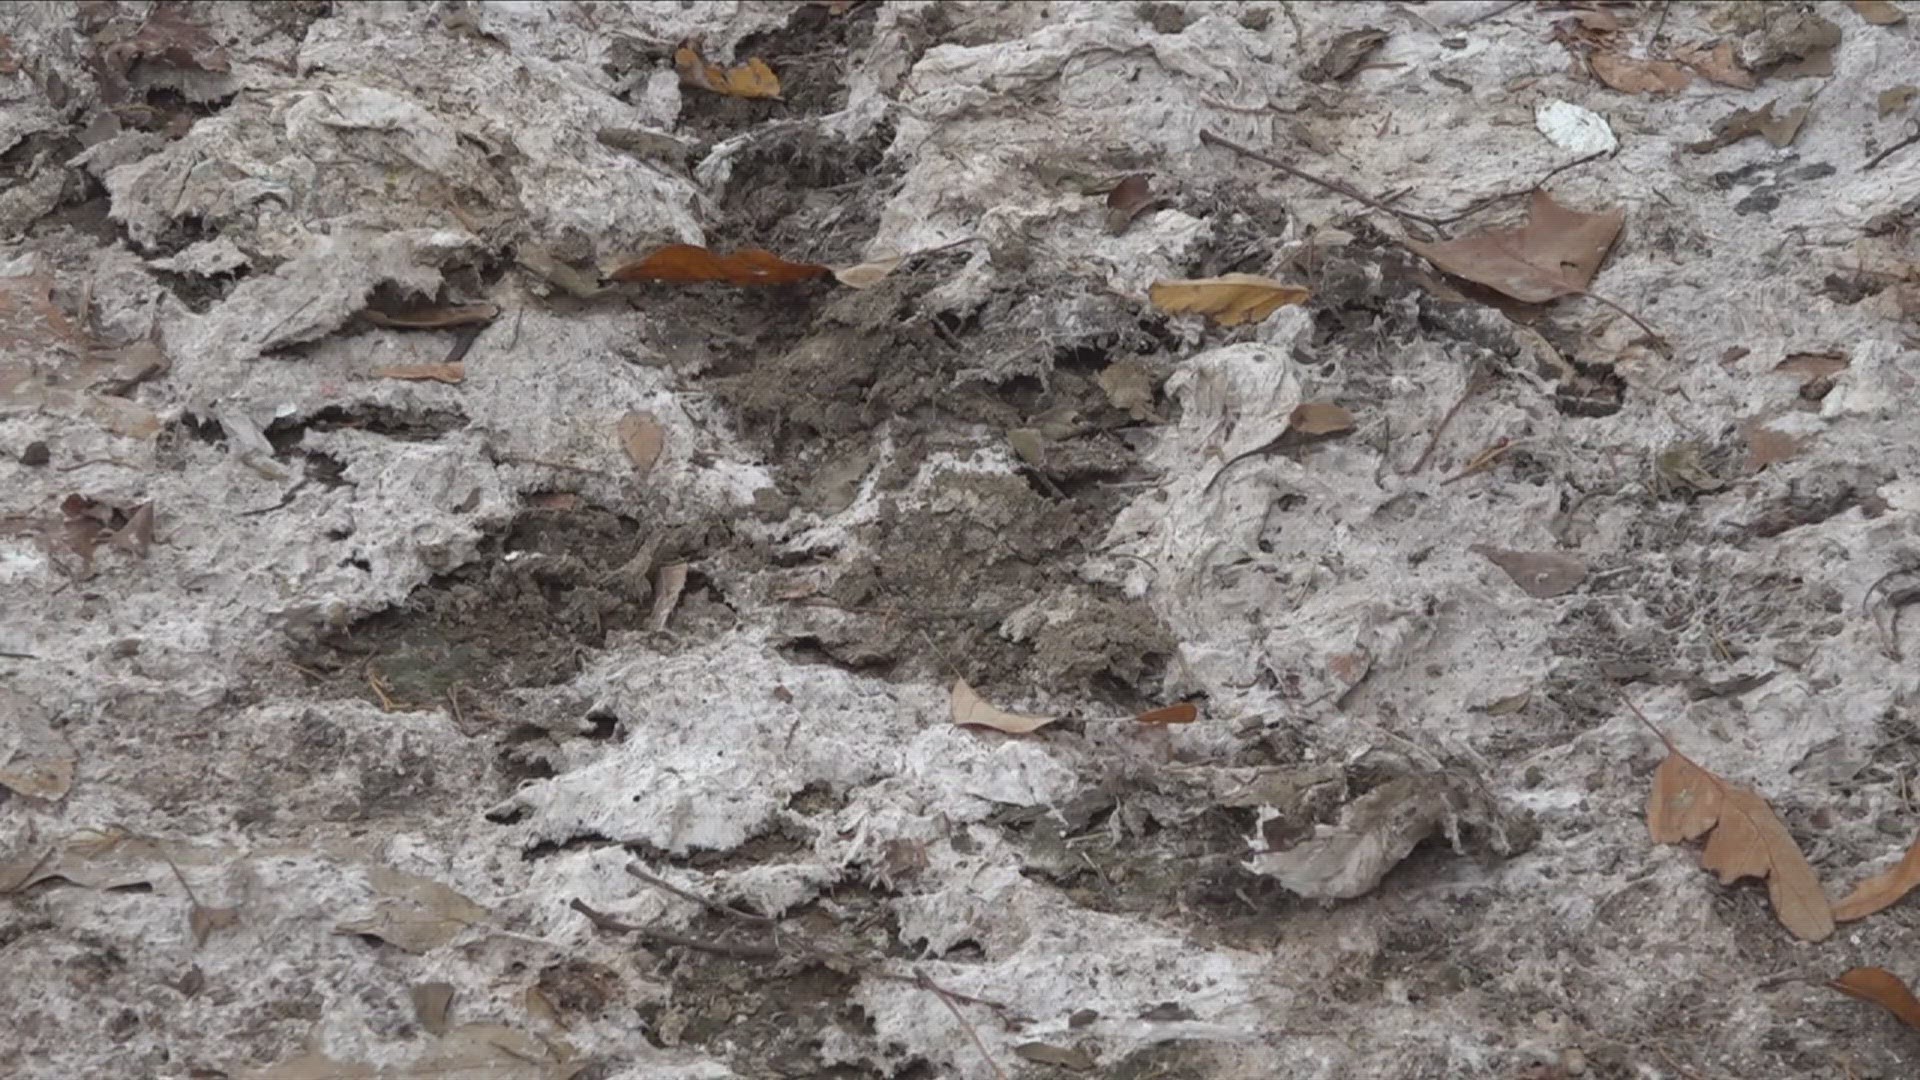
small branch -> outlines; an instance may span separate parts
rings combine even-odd
[[[1614,301],[1590,292],[1583,291],[1578,294],[1607,306],[1632,322],[1659,346],[1664,353],[1671,355],[1671,346],[1661,334],[1634,313]]]
[[[749,913],[717,902],[673,884],[646,871],[636,862],[626,864],[625,870],[628,874],[646,883],[680,898],[696,904],[714,914],[743,921],[754,925],[767,926],[773,925],[774,920],[765,916]]]
[[[1476,361],[1474,368],[1469,374],[1466,386],[1461,395],[1447,410],[1432,432],[1424,449],[1411,467],[1400,474],[1405,477],[1419,472],[1429,463],[1444,433],[1467,402],[1484,388],[1484,368]]]
[[[776,945],[757,943],[739,944],[701,939],[648,927],[625,923],[592,908],[576,897],[568,906],[588,918],[596,927],[614,933],[632,933],[649,943],[687,948],[716,955],[740,959],[760,960],[784,958],[785,954]]]
[[[1231,141],[1208,130],[1202,130],[1198,135],[1202,142],[1218,146],[1250,159],[1264,163],[1289,175],[1309,182],[1374,209],[1404,220],[1409,220],[1437,228],[1445,224],[1443,220],[1394,208],[1386,202],[1376,199],[1341,181],[1325,179],[1307,172],[1287,163]]]
[[[1875,168],[1894,153],[1920,142],[1920,120],[1912,123],[1912,132],[1906,137],[1888,147],[1865,164],[1861,171],[1869,171]]]
[[[954,996],[922,973],[915,971],[916,985],[935,994],[959,1022],[998,1080],[1008,1080],[1007,1075],[990,1054],[975,1028],[959,1009]]]

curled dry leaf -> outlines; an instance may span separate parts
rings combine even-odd
[[[674,51],[673,59],[682,84],[722,95],[746,99],[779,99],[781,92],[779,80],[768,64],[760,58],[751,58],[743,64],[730,68],[708,62],[701,53],[699,42],[690,40],[681,43]]]
[[[1307,402],[1294,407],[1289,419],[1288,432],[1304,436],[1322,436],[1336,434],[1352,430],[1355,423],[1353,415],[1344,407],[1328,402]]]
[[[1189,702],[1171,705],[1147,711],[1137,715],[1134,719],[1138,723],[1169,725],[1194,723],[1198,718],[1198,707],[1194,704]]]
[[[1833,918],[1839,922],[1856,921],[1889,907],[1920,885],[1920,838],[1916,838],[1899,863],[1889,870],[1863,880],[1845,897],[1832,906]]]
[[[1903,981],[1891,972],[1879,967],[1855,967],[1825,985],[1830,988],[1852,997],[1881,1006],[1911,1028],[1920,1029],[1920,1001]]]
[[[1546,599],[1562,595],[1578,587],[1587,574],[1587,565],[1577,556],[1559,552],[1532,552],[1501,549],[1485,545],[1475,545],[1471,549],[1502,569],[1512,581],[1530,596],[1537,599]]]
[[[986,727],[1012,734],[1028,734],[1057,721],[1058,717],[1024,715],[1007,712],[986,702],[963,680],[956,680],[951,691],[951,714],[954,725]]]
[[[634,411],[626,414],[617,423],[616,430],[623,449],[638,475],[645,476],[656,464],[664,448],[665,431],[652,412]]]
[[[1518,229],[1495,229],[1436,243],[1407,240],[1407,246],[1448,273],[1484,285],[1522,302],[1540,303],[1568,295],[1585,293],[1624,224],[1624,211],[1618,209],[1598,214],[1583,213],[1558,204],[1542,189],[1532,193],[1527,223]]]
[[[876,284],[889,275],[900,266],[907,256],[897,256],[890,258],[875,260],[847,267],[832,269],[833,276],[842,284],[855,289],[864,289]]]
[[[1610,52],[1599,52],[1589,57],[1589,66],[1599,80],[1612,89],[1626,93],[1671,94],[1685,89],[1691,80],[1687,71],[1678,64],[1670,61],[1634,58]]]
[[[1170,314],[1194,313],[1208,316],[1224,327],[1261,322],[1281,307],[1304,303],[1311,295],[1310,290],[1258,275],[1235,273],[1213,278],[1154,282],[1149,291],[1151,302]]]
[[[719,282],[740,286],[764,286],[794,284],[830,274],[833,270],[825,265],[789,262],[764,249],[750,248],[723,255],[695,245],[673,244],[660,248],[640,260],[617,267],[609,276],[615,281],[653,281],[673,283]]]
[[[1766,878],[1774,913],[1793,934],[1807,941],[1825,940],[1834,930],[1833,916],[1821,884],[1786,827],[1757,793],[1723,780],[1682,755],[1662,731],[1653,729],[1669,751],[1654,775],[1646,817],[1653,841],[1668,844],[1694,839],[1712,831],[1701,857],[1702,868],[1718,873],[1723,886],[1743,877]]]
[[[464,362],[394,365],[377,369],[374,373],[375,377],[413,381],[435,381],[456,386],[464,380]]]

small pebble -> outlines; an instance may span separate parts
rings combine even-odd
[[[35,441],[24,447],[19,456],[21,464],[31,467],[40,467],[46,465],[50,460],[51,454],[47,443],[43,441]]]

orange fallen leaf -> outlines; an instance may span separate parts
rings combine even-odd
[[[1306,436],[1316,436],[1329,435],[1352,430],[1355,422],[1352,413],[1343,407],[1329,402],[1308,402],[1296,406],[1289,418],[1288,432]]]
[[[1626,93],[1672,94],[1685,89],[1691,81],[1687,71],[1679,65],[1670,61],[1634,58],[1610,52],[1598,52],[1589,57],[1589,66],[1597,78],[1610,88]]]
[[[1898,901],[1915,888],[1920,886],[1920,838],[1916,838],[1899,863],[1889,870],[1863,880],[1845,897],[1833,905],[1833,918],[1839,922],[1856,921],[1878,912]]]
[[[628,413],[617,422],[616,431],[621,443],[637,474],[644,476],[652,469],[664,449],[665,431],[651,412],[634,411]]]
[[[1825,985],[1830,988],[1853,997],[1881,1006],[1911,1028],[1920,1029],[1920,1001],[1900,978],[1886,969],[1875,967],[1855,967]]]
[[[708,62],[701,53],[698,41],[681,42],[672,55],[682,84],[718,94],[746,99],[779,99],[781,92],[779,80],[768,64],[760,58],[751,58],[743,64],[730,68]]]
[[[1300,304],[1310,297],[1310,290],[1258,275],[1235,273],[1207,279],[1173,280],[1153,283],[1149,291],[1151,302],[1170,314],[1194,313],[1208,316],[1221,325],[1228,326],[1261,322],[1281,307]]]
[[[1533,191],[1527,223],[1518,229],[1496,229],[1436,243],[1407,240],[1407,246],[1448,273],[1484,285],[1522,302],[1539,303],[1570,295],[1584,294],[1622,228],[1625,212],[1618,209],[1598,214],[1583,213],[1558,204],[1543,190]]]
[[[764,249],[748,248],[724,256],[696,245],[674,244],[660,248],[640,260],[617,267],[609,276],[616,281],[656,281],[673,283],[721,282],[738,286],[760,286],[793,284],[830,274],[833,270],[825,265],[789,262]]]
[[[1758,793],[1727,782],[1685,757],[1665,734],[1627,703],[1665,744],[1668,754],[1654,774],[1646,816],[1653,840],[1664,845],[1693,839],[1712,831],[1701,857],[1702,868],[1717,873],[1723,886],[1746,876],[1766,879],[1774,913],[1791,932],[1807,941],[1820,941],[1833,934],[1834,924],[1831,909],[1818,878],[1785,826]]]
[[[987,703],[963,680],[956,680],[951,691],[951,709],[952,721],[955,725],[987,727],[1011,734],[1028,734],[1056,721],[1058,717],[1035,716],[1010,713]]]
[[[380,368],[374,372],[375,377],[417,381],[437,381],[449,384],[460,384],[464,378],[464,364],[459,362],[449,363],[437,363],[397,365]]]
[[[1137,715],[1134,719],[1139,723],[1168,725],[1194,723],[1198,718],[1198,708],[1192,703],[1180,703],[1151,710]]]

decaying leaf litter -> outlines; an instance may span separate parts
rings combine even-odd
[[[1905,131],[1882,66],[1911,48],[1891,7],[1488,6],[1066,9],[1057,24],[883,4],[520,13],[95,5],[72,30],[7,13],[5,74],[38,107],[11,114],[8,279],[40,273],[4,343],[5,586],[29,598],[0,641],[10,681],[46,714],[7,745],[23,950],[93,970],[88,1037],[30,1049],[71,1075],[94,1046],[207,1071],[496,1068],[532,1075],[914,1069],[984,1076],[1079,1068],[1185,1076],[1271,1075],[1276,1054],[1310,1076],[1615,1071],[1665,1075],[1900,1075],[1899,1028],[1816,985],[1896,1003],[1908,812],[1899,761],[1913,685],[1896,659],[1914,447],[1895,403],[1910,372]],[[1857,947],[1795,946],[1759,887],[1720,885],[1634,824],[1662,766],[1613,690],[1623,686],[1726,787],[1753,836],[1796,840]],[[41,873],[82,824],[126,817],[169,856],[126,895]],[[757,959],[706,952],[712,909],[625,878],[626,847],[714,903],[806,923],[810,952]],[[153,993],[267,1000],[244,958],[263,941],[311,976],[266,1018],[176,1026]],[[1064,719],[1020,736],[956,724],[955,678],[991,699]],[[1609,124],[1615,148],[1595,157],[1545,141],[1534,118],[1555,100]],[[427,892],[341,895],[331,841]],[[1593,1005],[1679,990],[1729,1007],[1716,1024]],[[410,944],[439,966],[416,1034],[419,980],[382,965]],[[565,901],[654,933],[636,953]],[[1745,112],[1798,130],[1733,142]],[[909,951],[914,969],[828,962]],[[1520,956],[1582,956],[1549,980]]]

